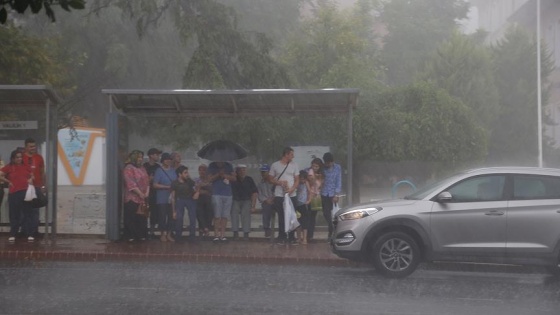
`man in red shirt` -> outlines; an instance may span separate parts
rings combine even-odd
[[[23,164],[29,166],[31,169],[34,177],[33,184],[36,187],[41,189],[44,194],[46,194],[45,180],[45,163],[43,157],[37,153],[37,145],[35,140],[31,138],[27,138],[24,143]],[[35,208],[33,211],[32,218],[33,222],[31,226],[33,227],[33,234],[36,238],[38,234],[39,218],[39,208]]]

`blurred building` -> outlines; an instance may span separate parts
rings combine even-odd
[[[505,32],[510,25],[515,24],[522,25],[530,31],[536,33],[537,13],[537,0],[470,0],[471,4],[477,8],[479,27],[489,32],[487,40],[490,44],[495,42],[502,38]],[[555,69],[549,78],[551,84],[550,88],[551,96],[548,106],[543,110],[547,110],[549,114],[555,121],[557,125],[546,125],[546,134],[555,139],[557,147],[560,147],[560,0],[541,0],[540,20],[541,34],[541,39],[546,45],[553,58]]]

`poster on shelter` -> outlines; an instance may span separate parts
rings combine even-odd
[[[85,163],[85,158],[89,148],[91,139],[91,132],[88,131],[78,130],[71,131],[67,129],[65,130],[60,130],[58,137],[59,144],[63,151],[71,171],[70,173],[76,178],[79,178]]]

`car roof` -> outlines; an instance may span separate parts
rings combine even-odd
[[[488,174],[495,173],[500,173],[505,174],[509,173],[528,174],[545,175],[549,175],[560,176],[560,169],[552,168],[528,167],[508,166],[503,167],[491,167],[472,169],[461,172],[466,175]]]

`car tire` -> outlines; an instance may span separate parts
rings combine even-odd
[[[421,253],[419,247],[414,239],[407,234],[402,232],[389,232],[376,239],[372,247],[373,255],[372,259],[375,270],[384,276],[392,278],[402,278],[407,276],[414,272],[420,262]]]
[[[557,259],[556,265],[548,266],[547,267],[548,272],[554,276],[558,278],[560,278],[560,254],[559,257]]]

